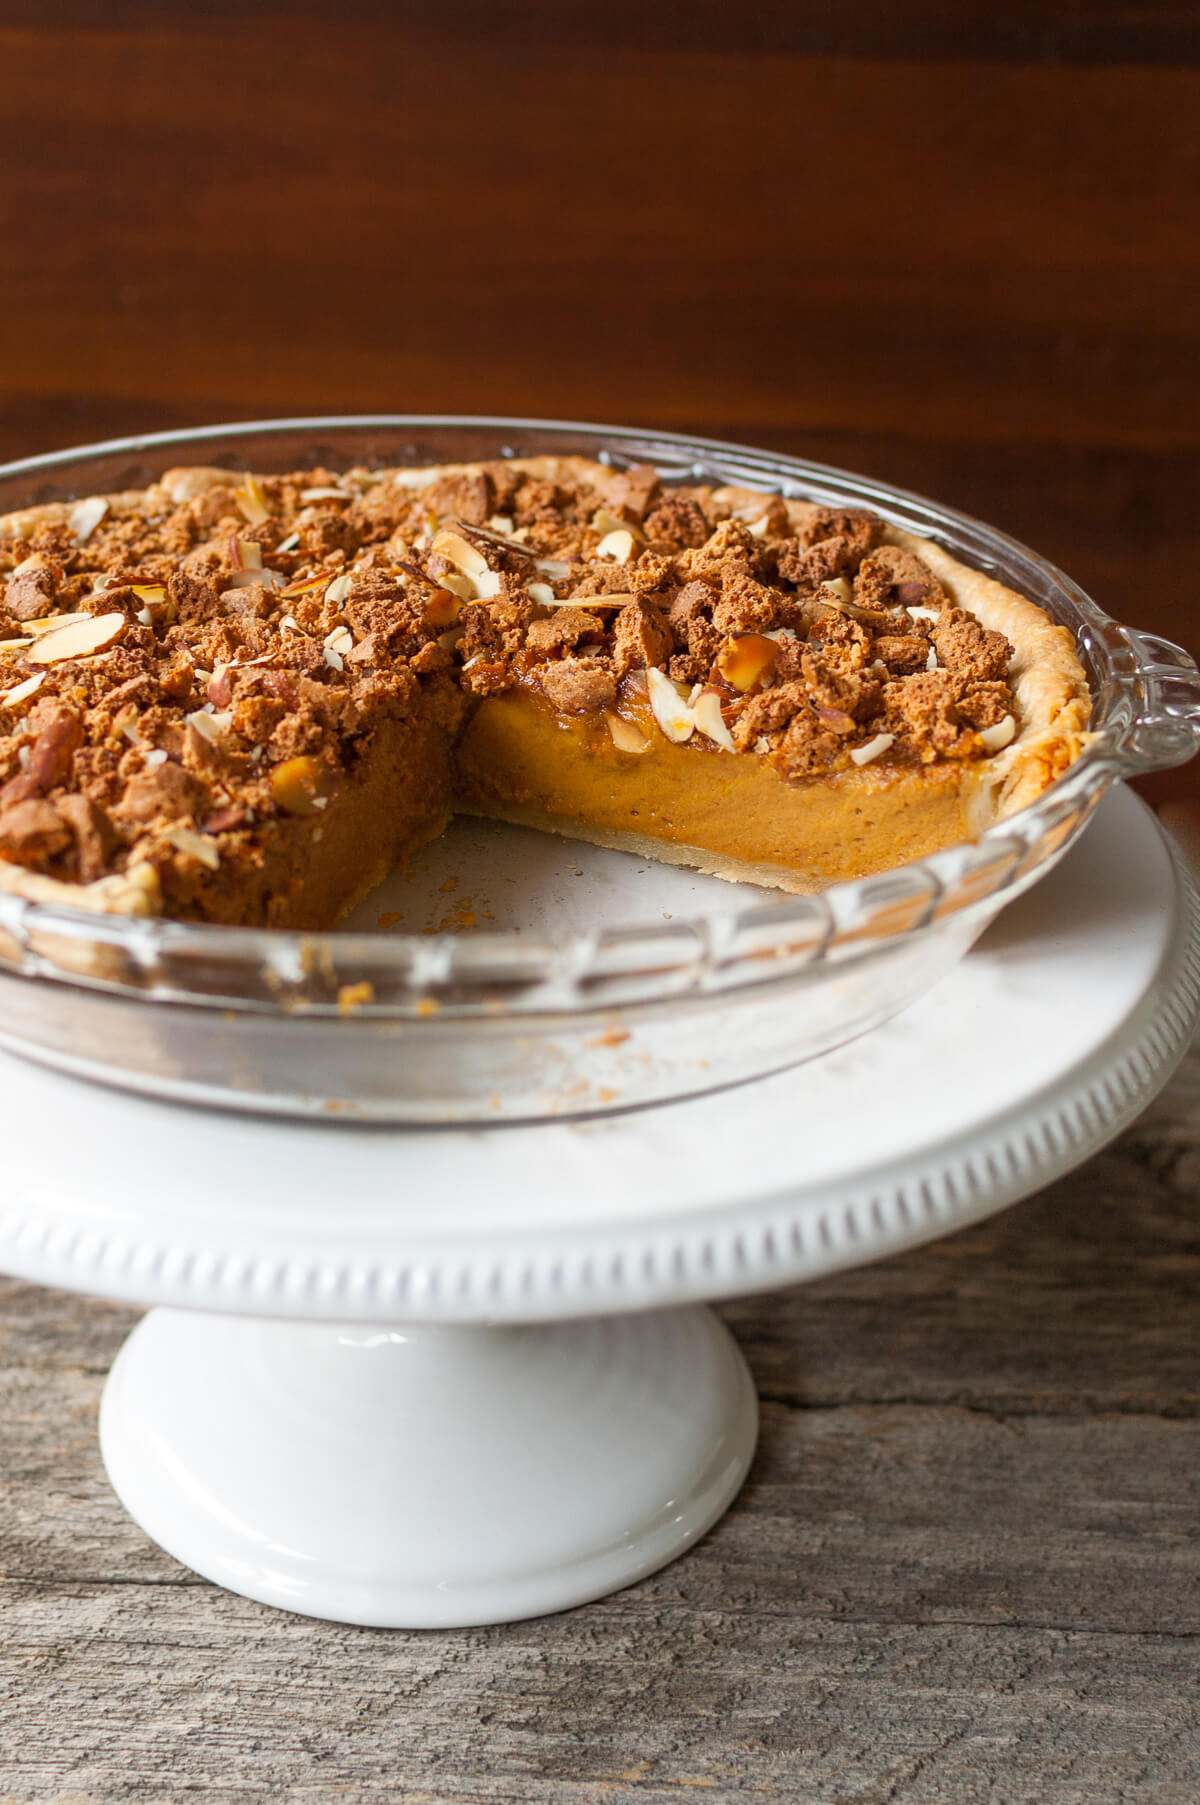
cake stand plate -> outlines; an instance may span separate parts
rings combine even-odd
[[[1181,1057],[1198,1012],[1200,952],[1195,891],[1152,816],[1132,795],[1115,792],[1064,862],[1002,916],[956,970],[893,1022],[806,1066],[701,1099],[592,1120],[478,1130],[412,1130],[262,1119],[185,1108],[92,1086],[6,1056],[1,1061],[11,1125],[0,1227],[0,1267],[29,1278],[156,1305],[114,1364],[101,1413],[103,1455],[118,1496],[152,1537],[201,1574],[250,1597],[303,1613],[376,1626],[438,1627],[503,1621],[563,1608],[624,1586],[680,1554],[715,1521],[739,1488],[754,1449],[756,1400],[738,1349],[700,1300],[793,1282],[890,1254],[999,1209],[1079,1163],[1142,1110]]]

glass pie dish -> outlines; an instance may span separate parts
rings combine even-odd
[[[1200,674],[1180,647],[1112,621],[1060,571],[1004,534],[918,497],[817,464],[685,436],[513,419],[385,416],[255,423],[111,442],[0,467],[0,510],[147,485],[169,466],[194,463],[271,473],[309,466],[413,465],[577,452],[621,466],[651,462],[667,481],[734,483],[838,506],[867,507],[1028,596],[1072,631],[1095,698],[1089,747],[1036,802],[969,841],[917,862],[811,896],[780,895],[493,823],[460,822],[333,933],[305,933],[108,916],[0,893],[0,1045],[78,1075],[177,1100],[274,1113],[415,1124],[484,1123],[597,1112],[682,1097],[779,1069],[826,1052],[897,1014],[959,960],[989,921],[1063,856],[1112,782],[1185,762],[1200,746]],[[498,907],[469,906],[482,888]]]

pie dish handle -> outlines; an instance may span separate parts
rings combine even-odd
[[[1157,634],[1107,621],[1099,634],[1111,699],[1106,722],[1113,760],[1123,775],[1139,775],[1183,765],[1200,751],[1200,670],[1192,656],[1183,648]]]

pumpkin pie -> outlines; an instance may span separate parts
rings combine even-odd
[[[148,489],[37,506],[0,519],[0,888],[96,910],[287,927],[330,927],[408,851],[439,833],[455,809],[517,822],[752,883],[802,892],[902,864],[968,838],[1032,800],[1069,766],[1086,742],[1091,698],[1071,635],[1030,601],[929,543],[868,514],[735,487],[666,486],[648,466],[620,471],[579,458],[542,457],[438,468],[242,475],[215,468],[174,469]]]

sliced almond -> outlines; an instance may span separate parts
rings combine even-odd
[[[926,671],[935,671],[938,667],[938,655],[936,649],[931,646],[927,654],[926,665]]]
[[[234,541],[238,548],[240,565],[247,570],[259,569],[263,568],[263,561],[261,543],[254,541]]]
[[[722,677],[735,688],[745,694],[772,670],[778,657],[778,645],[773,639],[761,634],[740,634],[727,639],[717,653],[716,663]]]
[[[344,626],[337,626],[325,638],[323,644],[325,662],[331,668],[339,672],[344,670],[344,660],[346,655],[353,650],[354,642],[351,632]]]
[[[329,486],[312,488],[301,491],[299,498],[302,502],[307,503],[330,499],[345,501],[352,499],[351,493],[343,489]]]
[[[39,637],[36,643],[26,654],[26,663],[38,665],[52,665],[67,660],[93,655],[113,644],[124,634],[127,624],[126,616],[119,611],[101,615],[85,617],[47,631]]]
[[[459,534],[451,530],[444,529],[437,532],[433,539],[431,549],[433,553],[449,562],[465,575],[476,578],[490,569],[481,552]]]
[[[563,560],[546,557],[535,558],[535,568],[543,575],[553,580],[559,580],[569,575],[572,568],[571,564]]]
[[[317,575],[294,581],[286,586],[281,593],[286,597],[292,597],[311,592],[323,586],[327,581],[326,574],[322,573]]]
[[[460,572],[442,572],[438,578],[439,585],[451,591],[461,601],[472,601],[476,599],[476,589],[474,581]]]
[[[45,680],[45,672],[38,672],[14,687],[0,695],[0,703],[9,708],[16,706],[28,699],[37,691]]]
[[[747,523],[747,530],[751,536],[757,539],[766,538],[769,527],[769,515],[764,515],[759,519]]]
[[[488,521],[488,525],[491,530],[502,536],[510,536],[514,530],[514,521],[511,517],[495,513]]]
[[[649,749],[649,741],[636,724],[616,714],[609,712],[605,717],[613,745],[619,751],[630,754],[640,755]]]
[[[176,826],[166,830],[164,838],[180,852],[195,859],[211,870],[219,869],[220,857],[217,847],[212,841],[183,826]]]
[[[628,527],[622,525],[607,533],[599,542],[595,549],[596,558],[610,559],[620,563],[628,563],[634,554],[635,542],[633,534]]]
[[[166,601],[166,591],[164,585],[132,585],[132,591],[142,602],[148,605],[157,605]]]
[[[269,519],[271,511],[261,484],[255,476],[247,474],[242,484],[235,492],[234,497],[237,507],[249,524],[257,525]]]
[[[224,734],[232,724],[232,712],[217,713],[210,704],[203,708],[184,716],[186,724],[199,734],[208,743],[215,745],[220,743]]]
[[[722,713],[720,695],[715,689],[705,688],[691,706],[692,718],[697,729],[717,746],[731,753],[737,750]]]
[[[880,733],[860,747],[852,748],[849,755],[852,761],[859,766],[863,766],[875,760],[888,750],[894,742],[894,735],[887,733]]]
[[[280,541],[275,548],[277,554],[286,553],[298,549],[300,542],[300,535],[298,531],[293,531]]]
[[[998,722],[980,731],[980,740],[986,750],[991,753],[1001,751],[1012,742],[1016,734],[1017,726],[1014,716],[1008,713]]]
[[[648,691],[651,709],[660,728],[666,737],[675,743],[682,743],[690,738],[695,728],[695,722],[686,698],[687,693],[683,685],[677,684],[658,668],[650,666],[647,671]]]
[[[922,606],[914,605],[907,607],[906,611],[913,619],[925,619],[936,621],[940,619],[939,611]]]
[[[542,606],[549,607],[555,607],[557,599],[549,583],[534,581],[526,585],[527,592],[532,600]]]
[[[77,544],[83,545],[105,517],[109,510],[108,500],[99,496],[92,496],[79,501],[68,512],[68,524]]]
[[[826,579],[818,588],[817,600],[839,607],[844,607],[853,603],[853,595],[849,584],[845,578]]]
[[[0,641],[0,654],[14,654],[34,644],[35,640],[34,636],[6,638]]]
[[[237,589],[259,584],[268,589],[281,589],[286,581],[282,574],[271,569],[263,567],[253,567],[232,571],[226,588]]]
[[[348,598],[353,584],[353,573],[348,571],[331,580],[325,591],[324,598],[325,602],[332,606],[339,605]]]
[[[636,542],[643,537],[638,528],[626,520],[601,507],[593,515],[590,522],[591,529],[602,535],[607,535],[616,531],[629,531]]]

